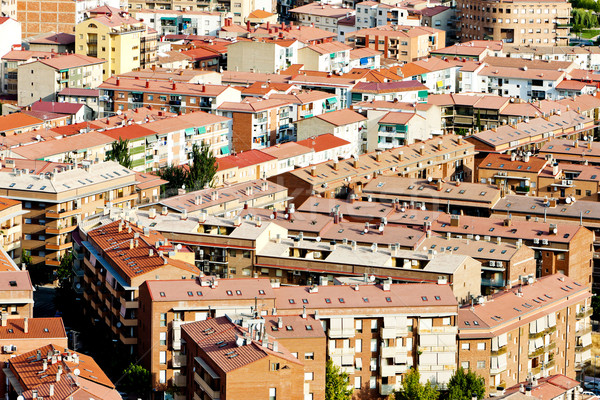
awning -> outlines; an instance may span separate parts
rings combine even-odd
[[[437,87],[440,88],[444,86],[443,83],[443,81],[437,81]]]
[[[156,135],[151,135],[146,138],[146,139],[148,143],[154,143],[158,141],[156,140],[158,140]]]
[[[202,126],[197,128],[198,130],[198,134],[202,134],[206,133],[206,128],[205,126]]]
[[[230,154],[229,147],[227,146],[222,146],[220,150],[222,155],[228,155]]]
[[[194,128],[186,128],[185,131],[185,135],[190,136],[194,135],[196,131]]]
[[[3,368],[3,371],[7,379],[9,380],[10,384],[17,393],[20,394],[23,392],[23,389],[19,382],[18,378],[15,376],[10,368]]]
[[[329,104],[333,104],[337,103],[337,98],[335,97],[331,98],[330,98],[325,101]]]

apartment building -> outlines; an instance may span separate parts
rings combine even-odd
[[[327,92],[316,90],[304,91],[306,90],[292,90],[288,93],[273,93],[268,95],[270,99],[284,100],[291,104],[292,109],[291,116],[292,122],[333,111],[339,110],[339,97]],[[295,136],[286,139],[292,140],[296,138]]]
[[[335,41],[333,42],[320,44],[303,47],[298,52],[298,63],[303,64],[305,69],[310,70],[338,73],[346,73],[350,71],[350,54],[351,48],[343,43]]]
[[[557,138],[553,138],[542,145],[539,150],[539,156],[545,158],[552,157],[553,160],[560,162],[576,164],[586,163],[590,165],[600,165],[600,143],[588,140],[593,137],[591,132],[587,132],[590,134],[585,135],[583,140],[573,140]]]
[[[10,95],[17,95],[18,81],[18,66],[25,63],[29,63],[42,58],[49,58],[54,55],[50,52],[27,51],[23,50],[12,50],[1,57],[0,71],[2,72],[2,76],[0,78],[3,93]]]
[[[48,32],[48,33],[37,35],[35,37],[27,39],[30,51],[42,51],[58,53],[74,53],[75,45],[75,35],[62,32]]]
[[[238,152],[262,149],[283,141],[288,141],[296,135],[293,123],[292,107],[288,101],[277,99],[263,99],[248,97],[239,102],[223,102],[216,109],[217,113],[232,119],[232,150]]]
[[[200,271],[192,264],[194,254],[184,249],[179,250],[171,245],[166,238],[158,232],[140,228],[136,224],[118,220],[112,221],[109,214],[105,224],[99,226],[87,225],[81,230],[84,259],[81,267],[83,271],[83,294],[86,314],[110,335],[119,341],[130,354],[134,354],[138,339],[138,289],[147,279],[170,279],[193,278],[199,275]]]
[[[441,385],[445,384],[456,367],[456,301],[449,287],[443,284],[377,285],[364,284],[347,286],[279,287],[265,279],[243,279],[215,280],[209,277],[197,280],[149,281],[140,290],[140,302],[144,317],[144,325],[149,327],[142,341],[148,345],[161,341],[161,347],[153,346],[150,370],[157,376],[165,376],[165,383],[169,381],[179,366],[188,370],[187,381],[194,380],[204,388],[223,396],[224,385],[215,385],[223,376],[220,365],[200,351],[182,359],[177,339],[186,338],[186,349],[196,346],[188,333],[205,324],[225,322],[235,330],[240,329],[229,324],[240,319],[238,315],[252,311],[260,313],[255,322],[265,327],[269,342],[276,341],[289,352],[298,353],[294,360],[304,366],[299,388],[305,387],[304,395],[313,394],[314,399],[322,389],[321,371],[305,372],[312,364],[322,367],[327,357],[350,375],[350,382],[356,393],[378,397],[387,395],[400,387],[401,375],[413,365],[426,372],[424,378]],[[316,323],[322,323],[327,340],[327,350],[323,349],[318,327],[314,338],[315,344],[312,348],[306,348],[303,330]],[[229,342],[229,351],[244,352],[246,345],[235,347]],[[254,379],[247,375],[238,377],[242,382]],[[199,378],[190,372],[195,365]],[[168,360],[176,360],[176,369]],[[219,372],[211,376],[203,371]],[[379,317],[368,317],[375,312]],[[294,325],[290,320],[301,322]]]
[[[22,270],[17,265],[13,259],[2,249],[0,249],[0,314],[1,326],[7,326],[7,321],[14,319],[33,317],[33,293],[34,289],[28,271]]]
[[[277,158],[259,150],[251,150],[243,152],[237,153],[222,157],[217,160],[217,171],[214,178],[214,184],[217,186],[228,185],[268,178],[278,174],[277,165]]]
[[[141,125],[134,124],[103,131],[102,134],[114,140],[129,140],[129,151],[132,161],[132,170],[140,172],[157,170],[168,165],[184,165],[190,162],[194,144],[199,146],[203,143],[208,146],[213,155],[218,157],[228,154],[231,141],[231,120],[217,115],[198,111],[145,123]]]
[[[160,207],[164,206],[173,211],[188,216],[200,216],[200,214],[215,216],[233,216],[237,214],[243,209],[249,207],[282,210],[287,206],[287,188],[264,180],[256,180],[214,189],[204,189],[163,199],[157,205],[160,213]]]
[[[428,178],[471,181],[474,168],[474,146],[464,140],[459,136],[445,135],[439,138],[433,139],[398,148],[379,152],[363,154],[350,160],[326,162],[281,174],[269,180],[290,188],[295,188],[295,192],[289,194],[295,198],[295,203],[300,204],[310,196],[316,194],[325,197],[344,197],[366,184],[376,175],[403,175],[407,177],[424,179]],[[388,165],[384,169],[381,165]]]
[[[461,366],[473,370],[485,379],[487,393],[492,394],[517,384],[530,376],[540,379],[555,374],[561,374],[574,379],[585,363],[591,359],[590,290],[584,285],[560,273],[537,279],[533,278],[526,279],[522,284],[460,308],[458,319],[458,358]]]
[[[99,89],[83,88],[65,88],[57,93],[57,102],[70,103],[83,104],[90,108],[92,112],[91,119],[96,119],[99,115]]]
[[[227,49],[227,70],[234,71],[256,72],[267,73],[277,73],[288,68],[294,64],[298,64],[298,51],[303,46],[301,42],[292,38],[255,38],[251,40],[246,39],[237,41],[229,45]],[[268,28],[270,32],[277,28]]]
[[[379,69],[381,65],[381,52],[367,48],[363,48],[359,49],[352,49],[350,52],[350,69],[358,68]],[[342,40],[343,43],[346,40]]]
[[[48,344],[52,344],[58,347],[67,348],[68,344],[67,335],[61,318],[36,318],[25,317],[21,318],[2,319],[0,326],[0,348],[2,348],[2,353],[0,353],[0,362],[7,363],[10,359],[18,354],[26,353],[37,350],[40,347]],[[5,385],[0,386],[0,395],[7,396]],[[0,376],[5,382],[7,379],[3,371],[0,371]]]
[[[445,59],[434,57],[430,57],[407,64],[400,68],[401,74],[405,80],[410,79],[417,80],[424,84],[432,94],[449,93],[454,93],[458,92],[457,84],[458,78],[458,72],[461,67],[461,64]]]
[[[102,82],[102,72],[106,61],[96,58],[78,54],[70,54],[46,59],[42,59],[29,63],[18,65],[18,106],[28,106],[37,101],[58,101],[57,94],[64,89],[71,88],[83,88],[92,89],[98,87]]]
[[[103,67],[102,79],[105,80],[112,76],[131,71],[142,66],[142,54],[141,50],[142,38],[147,32],[148,28],[141,22],[116,9],[108,13],[99,14],[76,25],[75,30],[76,39],[75,50],[78,54],[101,58],[107,62]],[[154,53],[156,50],[156,39],[154,45]]]
[[[318,2],[314,2],[297,7],[290,10],[289,11],[294,19],[302,26],[312,26],[331,32],[338,34],[338,22],[355,14],[355,10],[344,6],[325,4]]]
[[[180,112],[184,113],[194,111],[209,111],[214,110],[224,102],[241,102],[241,91],[230,86],[160,81],[154,81],[131,78],[113,78],[108,79],[99,87],[102,93],[100,98],[101,104],[101,115],[108,114],[149,106],[157,110],[176,113]]]
[[[361,154],[364,150],[364,132],[366,118],[362,115],[350,109],[341,109],[339,110],[330,112],[297,121],[297,139],[304,140],[309,138],[319,132],[326,133],[331,133],[335,136],[351,143],[352,147],[352,154]]]
[[[206,397],[217,398],[223,397],[232,398],[242,398],[250,391],[259,398],[275,398],[283,396],[288,399],[300,400],[306,398],[303,384],[305,379],[303,363],[288,350],[272,338],[269,334],[259,332],[264,325],[260,323],[254,323],[245,329],[230,321],[227,316],[214,319],[182,325],[182,338],[186,344],[185,356],[192,366],[189,374],[184,377],[186,387],[192,388],[187,395],[187,399]],[[260,336],[254,336],[254,329],[258,329]],[[324,335],[321,327],[321,334],[324,350]],[[239,361],[233,361],[235,357],[240,357]],[[319,394],[323,395],[325,391],[321,390]],[[313,321],[316,327],[318,322]]]
[[[457,181],[453,182],[447,182],[440,180],[430,182],[427,180],[396,176],[378,176],[362,186],[362,191],[355,193],[357,197],[361,196],[365,200],[406,205],[413,204],[418,208],[446,212],[450,214],[461,214],[481,216],[488,216],[490,208],[495,205],[500,198],[501,192],[497,187],[490,185]]]
[[[325,133],[318,136],[313,136],[307,139],[298,141],[298,144],[313,150],[313,154],[311,164],[319,164],[323,162],[336,160],[337,159],[346,159],[352,156],[352,145],[350,142],[335,136],[329,133]],[[284,171],[279,172],[283,173]]]
[[[288,172],[298,167],[303,167],[307,166],[313,161],[314,151],[313,149],[294,142],[287,142],[266,148],[260,151],[277,158],[277,169],[278,173]]]
[[[50,1],[40,0],[24,0],[16,2],[18,19],[22,22],[22,30],[23,38],[28,38],[42,33],[51,32],[65,32],[69,33],[73,32],[73,28],[77,21],[76,6],[75,2],[67,0],[54,0]]]
[[[381,3],[373,1],[363,1],[356,4],[356,21],[355,26],[357,30],[363,29],[374,28],[384,25],[419,26],[419,18],[411,18],[409,11],[406,7],[401,7],[396,5]]]
[[[22,249],[30,254],[33,264],[44,264],[49,267],[57,267],[60,263],[60,258],[73,246],[69,236],[77,227],[78,220],[96,212],[96,207],[103,207],[106,202],[131,206],[136,203],[135,175],[132,171],[125,169],[115,162],[89,163],[78,167],[68,164],[60,164],[33,166],[23,164],[18,160],[7,160],[6,165],[13,170],[0,171],[0,192],[3,197],[21,200],[23,209],[28,213],[23,215],[23,234]]]
[[[462,41],[477,40],[489,40],[502,41],[506,43],[523,44],[542,46],[568,45],[568,39],[570,31],[571,11],[571,4],[566,1],[544,1],[492,2],[488,1],[480,2],[468,0],[461,0],[456,3],[457,15],[459,19],[460,37]]]
[[[516,151],[522,151],[526,152],[539,150],[547,141],[555,139],[567,139],[574,140],[593,136],[595,125],[594,120],[572,110],[563,112],[559,111],[532,119],[526,118],[521,122],[503,125],[476,133],[466,139],[474,144],[481,157],[491,153],[504,153]]]
[[[0,5],[0,34],[3,38],[3,41],[0,45],[0,56],[3,56],[13,50],[13,48],[20,46],[22,42],[21,31],[21,23],[16,20],[16,16],[11,17],[6,15],[6,5]],[[5,1],[5,3],[10,3],[10,1]]]
[[[158,9],[131,9],[131,15],[135,18],[141,21],[150,28],[156,30],[160,36],[173,34],[176,35],[194,35],[217,36],[222,24],[222,18],[221,13],[216,12],[198,11],[183,11]]]
[[[0,198],[0,231],[2,236],[0,238],[0,248],[7,253],[8,257],[16,263],[20,263],[21,255],[21,248],[23,221],[22,216],[27,212],[22,210],[22,204],[20,201],[6,198]]]
[[[389,81],[385,82],[359,82],[351,89],[350,94],[352,103],[368,101],[386,101],[409,102],[413,103],[426,101],[428,94],[428,87],[416,80],[407,80],[409,81],[393,82]]]
[[[27,400],[33,400],[38,398],[53,397],[59,400],[66,400],[72,397],[105,398],[120,400],[121,396],[117,391],[114,385],[98,365],[91,357],[68,349],[57,344],[47,344],[36,349],[18,355],[8,360],[7,366],[4,370],[7,377],[7,391],[15,393]]]
[[[370,48],[378,51],[382,51],[384,58],[390,58],[398,61],[407,63],[428,57],[430,51],[433,51],[444,47],[446,39],[444,31],[431,27],[392,25],[386,25],[373,28],[361,29],[346,35],[346,43],[356,48]]]
[[[0,7],[0,16],[3,17],[7,17],[12,19],[15,20],[17,19],[17,2],[16,0],[12,0],[10,1],[6,1],[4,5],[3,3]]]
[[[578,68],[585,70],[598,70],[600,66],[600,51],[594,46],[531,46],[515,44],[504,44],[502,52],[505,56],[513,58],[535,59],[553,61],[565,61],[574,62]]]

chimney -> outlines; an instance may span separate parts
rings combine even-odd
[[[443,187],[443,183],[441,179],[438,179],[436,183],[436,187],[437,191],[441,191]]]
[[[42,364],[42,371],[46,371],[48,366],[48,364],[47,359],[43,359]]]
[[[50,384],[49,387],[49,397],[52,397],[54,394],[54,384]]]
[[[316,168],[317,167],[313,166],[311,168],[311,175],[312,177],[316,177]]]
[[[451,218],[451,222],[450,226],[454,227],[458,227],[460,222],[460,216],[458,215],[452,215]]]
[[[303,307],[302,318],[305,319],[307,318],[306,305],[303,305]]]
[[[176,84],[174,81],[172,84],[172,90],[176,90],[177,89]]]
[[[156,209],[154,208],[150,208],[148,212],[148,215],[150,219],[155,219],[156,217]]]
[[[358,169],[359,161],[359,160],[358,156],[354,156],[353,161],[353,168]]]
[[[376,154],[376,160],[377,162],[381,162],[382,151],[381,153],[381,151],[377,151]]]
[[[23,323],[24,323],[23,328],[24,333],[27,334],[28,332],[28,327],[29,329],[28,323],[28,319],[29,318],[25,317]]]
[[[555,198],[550,198],[549,201],[549,207],[553,207],[552,208],[556,207],[557,203],[557,199]]]
[[[438,149],[436,150],[442,150],[442,143],[444,143],[440,140],[437,144],[436,148]]]
[[[116,86],[120,86],[120,80],[118,77],[116,80]]]
[[[196,196],[195,197],[194,204],[197,205],[203,204],[202,203],[202,196],[198,195]]]
[[[8,314],[6,313],[1,313],[0,315],[1,321],[1,325],[2,327],[6,327],[7,325]]]
[[[163,206],[162,208],[161,215],[166,216],[168,214],[168,210],[166,206]]]
[[[339,162],[340,161],[337,160],[333,161],[333,169],[336,171],[340,170],[339,169]]]
[[[399,151],[398,154],[398,161],[403,161],[403,151]]]
[[[149,88],[150,87],[149,80],[146,80],[145,84],[145,88]]]
[[[423,145],[422,144],[419,148],[419,153],[420,155],[424,155],[425,146]]]
[[[130,239],[129,248],[130,250],[134,248],[134,240],[132,239]]]
[[[278,317],[278,320],[277,325],[279,329],[282,329],[283,327],[283,322],[282,317]]]

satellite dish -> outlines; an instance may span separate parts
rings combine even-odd
[[[75,376],[79,376],[80,375],[80,371],[77,367],[73,372],[73,373]]]
[[[272,213],[269,217],[270,219],[274,219],[274,215]]]
[[[176,250],[181,250],[182,249],[182,245],[181,244],[177,244],[176,248],[178,249]]]
[[[318,235],[315,240],[317,241],[315,242],[320,242],[321,240],[321,239]]]
[[[17,400],[25,400],[24,396],[20,395],[17,397]]]
[[[569,197],[568,196],[565,200],[566,204],[570,204],[571,202],[571,198]]]
[[[120,328],[122,324],[120,323],[122,322],[117,322],[116,327],[119,328]]]
[[[427,178],[427,180],[430,184],[432,181],[432,177],[431,176]]]
[[[376,280],[375,276],[373,275],[372,274],[369,278],[370,281],[373,282]]]
[[[423,206],[421,206],[421,210],[424,211],[426,210],[426,208],[423,204]]]
[[[480,240],[480,236],[478,235],[476,235],[475,238],[476,241],[479,241]]]

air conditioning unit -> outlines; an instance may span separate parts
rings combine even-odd
[[[548,240],[547,239],[543,239],[542,242],[543,245],[548,245]]]
[[[301,274],[301,272],[299,271],[293,271],[293,275],[296,276],[300,276]]]
[[[490,260],[492,261],[489,261],[489,266],[491,267],[495,267],[496,263],[494,260]]]
[[[567,180],[567,185],[572,185],[573,183],[573,181],[571,180]]]
[[[534,238],[533,241],[534,244],[539,244],[540,241],[539,238]]]
[[[497,261],[496,264],[496,266],[500,268],[503,267],[503,262],[501,261]]]
[[[17,351],[17,347],[14,345],[5,345],[1,348],[3,348],[3,353],[7,354],[11,354]]]

